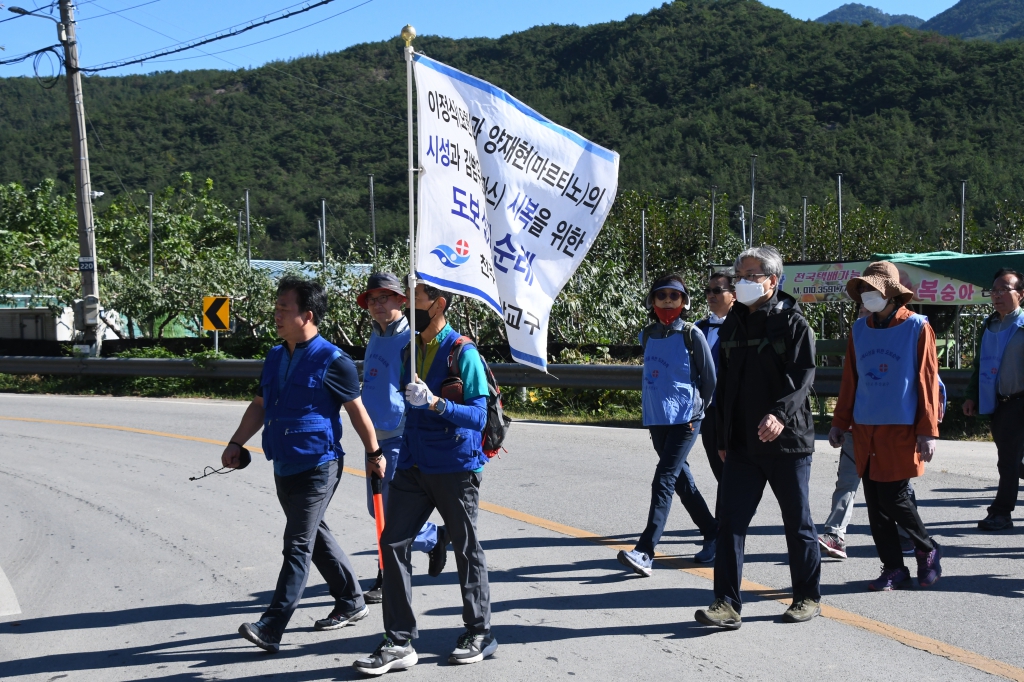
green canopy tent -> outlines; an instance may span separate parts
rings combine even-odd
[[[986,254],[964,254],[948,251],[926,253],[872,254],[871,261],[883,260],[910,265],[948,277],[970,283],[985,289],[991,286],[995,272],[1005,267],[1024,272],[1024,251],[1014,251]]]

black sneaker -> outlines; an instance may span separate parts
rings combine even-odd
[[[363,593],[364,600],[366,604],[378,604],[382,603],[382,587],[383,577],[381,572],[379,569],[375,583],[371,588]]]
[[[1010,516],[997,514],[993,513],[989,513],[986,518],[978,523],[978,529],[985,531],[999,531],[1009,529],[1013,527],[1013,522]]]
[[[397,670],[410,668],[418,662],[418,655],[409,641],[402,645],[395,644],[390,638],[386,637],[371,655],[357,660],[353,663],[353,667],[358,671],[364,674],[374,676],[382,675],[393,669]]]
[[[470,664],[479,662],[493,654],[498,646],[497,640],[488,632],[475,634],[467,630],[458,639],[455,648],[450,655],[448,660],[449,664]]]
[[[447,555],[448,535],[445,526],[439,526],[437,529],[437,543],[429,552],[428,576],[435,577],[440,575],[446,565]]]
[[[238,632],[244,638],[259,647],[271,653],[277,653],[280,648],[281,635],[273,633],[260,622],[256,623],[246,623],[240,626]]]
[[[339,629],[352,624],[369,616],[369,608],[365,604],[364,606],[350,611],[346,611],[336,607],[326,618],[315,621],[314,628],[319,631],[323,631]]]

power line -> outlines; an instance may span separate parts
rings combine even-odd
[[[277,68],[270,64],[265,64],[264,67],[326,92],[392,119],[403,122],[404,118],[360,101],[354,98],[309,81]],[[243,67],[217,55],[271,40],[305,29],[322,22],[350,12],[375,0],[366,0],[361,3],[318,21],[273,37],[247,45],[212,53],[196,48],[201,54],[214,58],[238,69]],[[128,17],[119,14],[119,11],[113,11],[109,13],[118,14],[122,18],[139,26],[171,40],[177,39]],[[155,60],[159,62],[174,61],[179,60]],[[187,59],[193,59],[199,57],[188,57]],[[96,7],[104,8],[97,3]]]
[[[139,58],[109,63],[95,67],[79,69],[84,73],[95,73],[149,61],[160,57],[178,53],[199,47],[206,44],[236,36],[262,26],[277,22],[334,2],[336,0],[319,0],[300,9],[282,14],[275,17],[254,22],[237,30],[203,39],[194,40],[179,47],[149,54]],[[356,7],[367,4],[374,0],[366,0]]]
[[[114,11],[105,10],[105,13],[88,17],[78,19],[75,23],[81,23],[81,22],[103,17],[122,12],[131,10],[148,5],[154,4],[162,0],[150,0],[140,4]],[[103,8],[97,5],[97,7]]]

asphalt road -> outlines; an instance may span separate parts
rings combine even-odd
[[[445,660],[462,627],[454,561],[438,580],[425,576],[426,557],[418,556],[414,606],[420,615],[419,665],[398,679],[615,679],[748,679],[941,680],[1024,679],[1024,657],[1019,626],[1024,620],[1021,531],[984,535],[975,529],[996,486],[994,446],[943,442],[928,473],[915,484],[924,521],[946,549],[945,574],[934,589],[880,594],[865,591],[879,567],[860,503],[849,532],[850,560],[823,565],[824,617],[799,626],[780,623],[783,594],[790,582],[775,497],[767,490],[748,538],[746,578],[766,589],[748,594],[742,630],[718,633],[694,623],[693,612],[713,601],[708,571],[680,559],[663,561],[648,580],[625,573],[614,558],[617,545],[632,545],[645,522],[655,457],[645,431],[516,423],[506,453],[485,470],[480,528],[490,567],[497,654],[480,665],[451,669]],[[257,620],[273,589],[280,564],[281,512],[274,497],[271,465],[258,455],[247,470],[189,483],[206,465],[218,462],[219,445],[137,432],[55,423],[80,422],[226,441],[245,407],[241,402],[0,395],[0,568],[12,587],[7,596],[0,576],[0,680],[213,680],[266,676],[290,682],[355,679],[350,662],[376,646],[382,633],[379,606],[358,626],[330,633],[315,633],[311,623],[329,612],[332,603],[316,570],[277,656],[265,654],[237,636],[239,623]],[[364,479],[346,473],[327,519],[367,584],[375,573],[374,526],[366,512]],[[813,516],[820,523],[828,513],[838,453],[819,440],[812,476]],[[677,500],[659,551],[686,559],[698,549],[698,535]],[[713,507],[713,479],[699,443],[690,456],[699,486]],[[352,467],[361,465],[359,441],[345,434]]]

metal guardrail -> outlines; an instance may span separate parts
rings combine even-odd
[[[259,379],[263,360],[213,360],[199,364],[187,359],[32,357],[27,356],[0,356],[0,373],[22,375],[137,376],[221,379]],[[641,389],[642,367],[635,365],[582,365],[554,364],[548,366],[549,374],[518,364],[494,363],[490,366],[499,385],[516,387],[520,386],[608,390],[637,390]],[[822,367],[817,369],[814,388],[817,396],[836,396],[839,392],[842,374],[842,368]],[[962,398],[971,374],[971,370],[945,370],[940,372],[950,398]],[[357,362],[360,373],[363,363]]]

